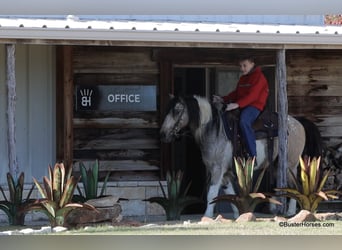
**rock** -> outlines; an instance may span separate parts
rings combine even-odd
[[[117,203],[117,202],[119,199],[118,197],[112,196],[108,196],[104,197],[88,200],[86,203],[91,205],[97,208],[104,207],[108,207],[112,206]]]
[[[284,222],[288,220],[284,217],[279,216],[275,216],[272,220],[272,221],[279,222]]]
[[[120,221],[122,219],[121,214],[122,210],[120,204],[117,203],[109,207],[97,207],[97,212],[96,210],[80,209],[74,209],[69,215],[66,220],[67,224],[70,225],[77,225],[81,224],[94,223],[108,221],[112,222],[113,221],[118,220]]]
[[[315,215],[317,219],[322,221],[329,220],[338,220],[338,217],[336,213],[320,213]]]
[[[63,232],[69,230],[65,227],[59,226],[55,227],[54,227],[52,231],[55,233]]]
[[[255,216],[252,212],[247,212],[249,213],[244,213],[239,216],[235,221],[236,222],[245,222],[256,221],[256,217]]]
[[[207,224],[215,222],[213,221],[215,220],[211,218],[206,216],[204,216],[200,219],[202,220],[198,223],[201,224]]]
[[[289,223],[294,223],[292,222],[298,223],[308,221],[317,221],[317,219],[314,214],[309,211],[305,210],[301,210],[298,214],[289,219],[288,220]]]

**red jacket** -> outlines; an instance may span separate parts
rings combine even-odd
[[[263,73],[262,72],[260,67],[257,67],[253,69],[252,68],[251,72],[246,75],[241,76],[238,82],[235,90],[229,94],[223,97],[224,102],[226,103],[230,102],[234,102],[238,104],[241,109],[247,106],[253,106],[262,111],[265,107],[269,92],[268,83]]]

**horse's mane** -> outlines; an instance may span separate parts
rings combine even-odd
[[[189,121],[189,126],[195,131],[195,137],[201,137],[207,133],[213,131],[214,128],[219,134],[220,122],[220,117],[219,110],[211,103],[204,97],[195,95],[193,96],[185,97],[184,100],[186,104],[188,109]]]

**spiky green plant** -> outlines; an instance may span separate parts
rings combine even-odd
[[[84,193],[83,193],[80,188],[78,184],[77,186],[77,190],[78,188],[79,195],[74,195],[73,200],[75,201],[79,201],[84,202],[88,200],[97,198],[102,197],[105,195],[106,188],[108,179],[110,175],[110,172],[108,172],[104,179],[102,187],[100,192],[98,195],[99,173],[99,165],[98,160],[96,160],[93,166],[88,169],[86,167],[83,163],[84,162],[80,162],[79,165],[81,175],[81,179],[83,186]]]
[[[307,210],[311,212],[315,212],[320,202],[324,200],[333,199],[337,199],[336,194],[342,194],[342,192],[335,190],[329,190],[323,191],[323,188],[331,170],[328,170],[321,178],[320,169],[320,158],[313,157],[311,161],[309,157],[304,157],[304,160],[300,155],[300,177],[296,177],[298,176],[290,170],[289,175],[295,188],[277,188],[274,190],[285,192],[285,193],[279,195],[289,197],[295,199],[303,210]]]
[[[16,182],[13,177],[10,173],[7,173],[7,179],[9,195],[9,198],[7,198],[4,191],[0,185],[0,190],[5,200],[0,201],[0,210],[4,211],[7,216],[10,225],[24,225],[25,216],[28,211],[29,205],[33,203],[36,199],[30,199],[30,197],[34,188],[34,183],[31,187],[25,199],[23,199],[24,183],[24,174],[25,173],[21,172]]]
[[[253,180],[254,166],[255,158],[250,158],[246,159],[238,157],[238,158],[234,157],[234,160],[238,184],[237,194],[228,194],[222,195],[215,197],[211,203],[214,203],[222,201],[226,201],[234,204],[237,208],[240,214],[248,212],[254,212],[257,205],[263,203],[267,202],[276,204],[281,206],[281,203],[265,194],[258,191],[260,185],[265,172],[266,168],[263,169],[257,179],[256,183],[253,186]]]
[[[42,197],[43,198],[38,200],[32,205],[32,209],[36,210],[41,211],[47,215],[50,221],[52,227],[57,226],[64,226],[66,218],[73,209],[79,208],[83,208],[87,209],[96,210],[93,206],[87,204],[77,203],[72,203],[72,199],[74,191],[79,180],[79,178],[77,179],[73,176],[71,176],[71,167],[67,174],[63,163],[56,163],[53,169],[49,164],[48,170],[49,174],[49,179],[45,175],[43,178],[43,186],[34,178],[33,179]]]
[[[168,171],[166,175],[167,187],[167,195],[163,187],[160,181],[159,183],[164,197],[152,197],[143,201],[148,201],[152,203],[156,203],[163,207],[165,211],[167,220],[179,220],[182,212],[187,206],[201,202],[201,200],[196,197],[190,196],[187,195],[191,182],[187,185],[183,192],[181,188],[183,181],[183,173],[180,169],[177,172],[173,171],[172,172]]]

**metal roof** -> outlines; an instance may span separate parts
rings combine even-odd
[[[71,43],[75,41],[142,42],[154,44],[173,44],[198,43],[202,45],[216,44],[216,46],[231,44],[257,44],[266,46],[271,44],[276,45],[327,45],[342,46],[342,26],[319,26],[297,25],[242,24],[228,23],[179,22],[132,21],[100,20],[81,20],[76,16],[69,16],[65,19],[39,19],[33,18],[29,19],[19,18],[0,18],[0,42],[24,40],[27,43],[48,43],[51,39],[56,43],[63,41],[67,41]]]

